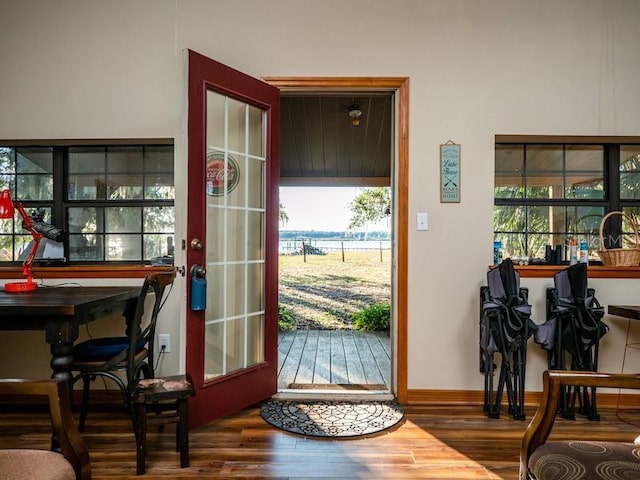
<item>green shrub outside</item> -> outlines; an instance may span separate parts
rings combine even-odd
[[[284,331],[292,330],[294,325],[294,317],[287,307],[283,305],[278,305],[278,324],[279,330]]]
[[[372,305],[363,310],[353,313],[352,318],[356,329],[365,331],[386,330],[390,329],[390,305],[387,303],[381,303]]]

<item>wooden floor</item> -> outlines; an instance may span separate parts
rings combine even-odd
[[[294,330],[279,333],[278,354],[278,390],[299,386],[312,385],[318,387],[332,385],[344,385],[361,386],[365,388],[379,387],[384,388],[389,385],[390,367],[390,347],[389,334],[385,332],[364,332],[348,330]]]
[[[163,432],[153,429],[148,434],[148,449],[147,474],[139,479],[211,478],[230,479],[287,479],[292,480],[315,479],[456,479],[494,479],[515,480],[518,475],[519,446],[526,422],[514,420],[505,413],[500,419],[489,419],[483,415],[481,406],[407,406],[403,423],[394,430],[373,437],[347,440],[329,440],[306,438],[283,432],[269,425],[262,419],[256,406],[190,431],[190,468],[179,469],[179,455],[173,451],[174,426],[166,426]],[[128,420],[122,408],[102,409],[90,412],[84,437],[90,451],[94,479],[135,478],[135,440]],[[47,416],[43,413],[25,412],[23,407],[12,407],[9,411],[3,406],[0,412],[0,448],[31,446],[47,448],[50,440]],[[594,434],[603,439],[632,441],[640,431],[640,427],[621,422],[613,410],[601,408],[601,422],[591,422],[580,417],[575,421],[558,419],[553,438],[575,438],[581,433]],[[640,413],[626,412],[625,417],[640,425]],[[29,433],[18,436],[18,428]],[[527,420],[533,411],[527,408]]]

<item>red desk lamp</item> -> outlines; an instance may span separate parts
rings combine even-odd
[[[33,246],[28,256],[23,263],[23,273],[27,278],[27,282],[21,282],[5,283],[4,288],[7,293],[31,292],[37,289],[37,284],[33,282],[32,273],[32,265],[41,239],[43,235],[35,230],[33,223],[30,217],[26,212],[21,202],[13,202],[11,198],[9,189],[4,189],[0,195],[0,219],[14,219],[15,209],[17,208],[23,220],[22,226],[30,232],[33,237]]]

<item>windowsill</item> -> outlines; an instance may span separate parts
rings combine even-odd
[[[165,271],[169,268],[174,268],[169,265],[157,266],[141,265],[101,265],[67,266],[48,266],[44,267],[32,266],[33,278],[139,278],[143,278],[150,272]],[[10,267],[0,267],[0,279],[16,279],[24,278],[21,266],[14,266]]]
[[[620,267],[596,265],[588,265],[588,278],[640,278],[640,266],[630,267]],[[553,277],[555,273],[568,267],[570,265],[567,264],[563,265],[538,265],[514,266],[522,278],[542,278]]]

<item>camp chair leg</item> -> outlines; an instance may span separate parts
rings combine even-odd
[[[503,362],[501,373],[501,386],[506,388],[507,397],[508,405],[508,413],[513,414],[515,406],[514,386],[512,381],[513,377],[512,367],[511,366],[512,362],[510,362],[508,356],[504,364]]]
[[[489,418],[499,418],[500,415],[499,408],[501,398],[502,370],[500,373],[498,381],[498,388],[494,395],[494,376],[496,369],[492,362],[489,369],[488,384],[488,388],[485,389],[486,403],[486,410]]]
[[[514,386],[515,391],[514,396],[516,400],[516,404],[513,413],[512,412],[514,419],[521,420],[525,419],[524,410],[524,398],[526,358],[526,346],[523,346],[515,353],[516,357],[516,366],[514,374],[515,379]]]
[[[490,408],[491,397],[490,393],[493,388],[493,377],[495,369],[495,365],[493,363],[493,355],[485,352],[484,355],[485,360],[484,361],[485,368],[484,373],[484,403],[483,407],[485,412],[489,412]]]

